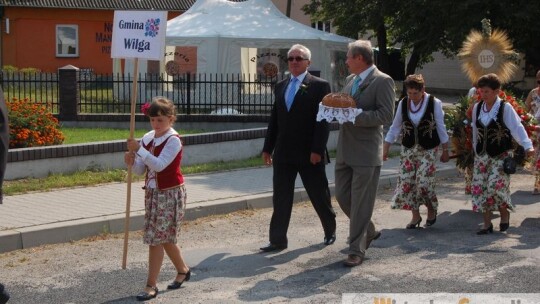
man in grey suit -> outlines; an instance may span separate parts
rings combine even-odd
[[[335,188],[336,198],[342,210],[350,218],[348,255],[343,264],[352,267],[360,265],[372,240],[376,239],[380,236],[371,219],[376,197],[382,162],[383,134],[383,125],[391,124],[393,117],[395,98],[394,82],[391,77],[378,70],[374,63],[373,49],[369,41],[359,40],[349,44],[346,62],[351,73],[347,78],[346,85],[341,92],[352,95],[358,107],[364,111],[357,116],[354,123],[345,123],[340,127],[337,150],[335,169]]]

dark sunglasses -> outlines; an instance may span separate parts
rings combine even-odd
[[[540,84],[540,80],[537,80],[537,84]]]
[[[286,59],[290,62],[294,61],[295,59],[298,63],[299,62],[306,60],[308,60],[304,58],[297,56],[299,57],[289,57]]]

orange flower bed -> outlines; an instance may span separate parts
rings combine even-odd
[[[59,129],[59,124],[57,119],[43,106],[35,103],[27,98],[23,99],[14,98],[5,102],[7,106],[10,132],[10,139],[9,148],[20,148],[41,146],[58,145],[63,143],[64,137],[62,133]]]

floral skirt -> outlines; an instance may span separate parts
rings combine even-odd
[[[391,209],[418,210],[422,204],[428,205],[431,204],[436,211],[438,207],[438,201],[434,189],[435,171],[436,173],[435,161],[436,149],[426,150],[416,144],[413,148],[402,147],[400,159],[400,170],[396,187],[392,201]]]
[[[165,190],[151,189],[146,189],[145,196],[145,217],[143,233],[143,240],[144,244],[153,245],[157,245],[165,243],[177,243],[177,238],[185,212],[187,195],[185,185],[174,188]]]
[[[475,155],[471,189],[473,208],[474,212],[496,211],[500,208],[506,208],[510,210],[514,210],[511,200],[509,187],[510,183],[510,175],[503,172],[503,161],[507,154],[505,153],[493,158],[486,154],[480,155]]]
[[[533,189],[533,193],[535,194],[539,194],[540,192],[540,134],[537,135],[535,142],[534,140],[536,154],[535,157],[534,169],[535,175],[535,181]]]

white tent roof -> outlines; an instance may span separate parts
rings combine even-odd
[[[249,39],[275,39],[279,40],[290,39],[299,42],[303,40],[322,40],[343,43],[351,42],[351,39],[312,28],[297,22],[287,17],[282,13],[268,0],[249,0],[242,2],[233,2],[226,0],[198,0],[187,12],[167,22],[167,33],[168,41],[172,42],[177,38],[191,38],[214,37]]]
[[[288,49],[294,44],[300,43],[309,48],[312,52],[310,71],[319,70],[321,76],[335,85],[342,76],[336,77],[336,51],[347,52],[347,45],[351,39],[334,34],[321,31],[299,23],[287,17],[278,10],[270,0],[249,0],[241,2],[233,2],[226,0],[199,0],[185,13],[167,22],[166,47],[191,46],[197,47],[197,72],[202,74],[243,73],[252,73],[254,61],[247,58],[253,58],[251,51],[255,49]],[[174,59],[166,56],[165,61]]]

